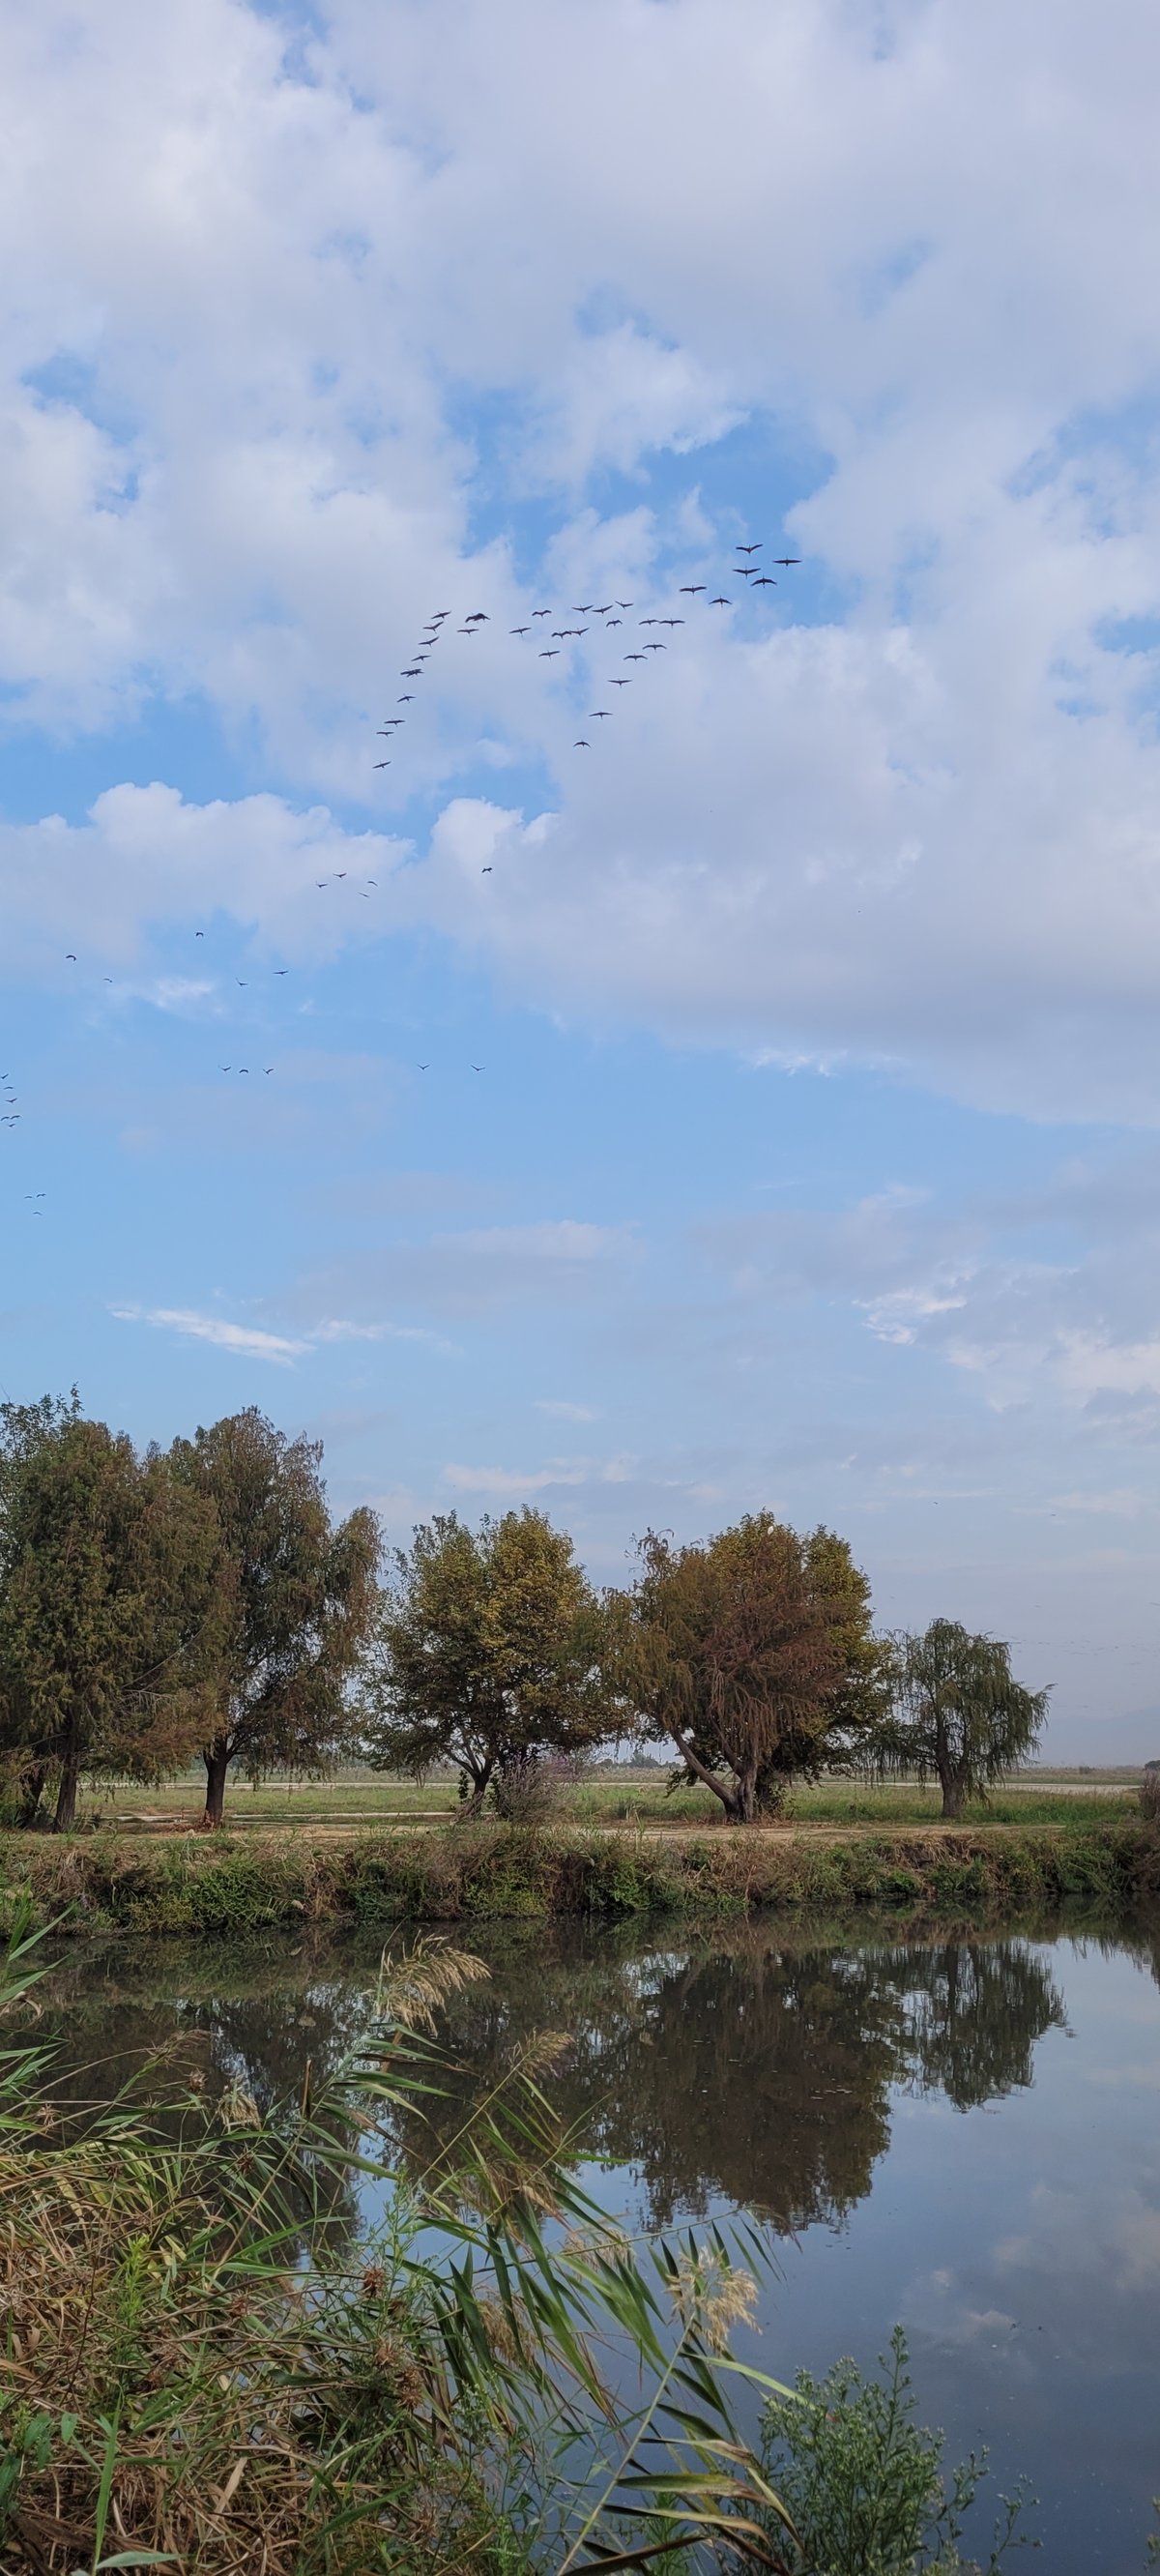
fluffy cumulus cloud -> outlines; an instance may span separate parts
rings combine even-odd
[[[430,605],[487,609],[487,629],[441,645],[381,788],[384,832],[354,839],[349,863],[378,876],[402,804],[427,799],[419,863],[395,872],[382,924],[430,921],[533,1001],[807,1062],[887,1061],[990,1106],[1154,1118],[1150,1016],[1160,958],[1160,761],[1154,723],[1160,520],[1150,404],[1160,352],[1150,254],[1160,189],[1149,119],[1160,67],[1160,23],[1141,5],[1099,21],[1077,0],[838,4],[772,15],[760,0],[500,0],[423,10],[342,0],[309,17],[222,0],[48,0],[0,29],[0,68],[17,138],[0,175],[0,226],[19,248],[0,353],[0,510],[9,574],[0,621],[3,722],[75,735],[162,707],[207,706],[280,791],[194,814],[173,793],[113,787],[84,824],[11,847],[22,938],[58,941],[62,870],[91,868],[112,943],[193,885],[193,864],[241,917],[293,938],[315,858],[330,869],[368,787],[370,727]],[[613,637],[556,664],[508,633],[540,600],[624,585],[636,618],[666,607],[682,580],[718,580],[770,473],[801,569],[767,614],[693,607],[579,755]],[[725,470],[751,437],[769,468],[751,487]],[[518,793],[479,795],[479,769],[520,772]]]

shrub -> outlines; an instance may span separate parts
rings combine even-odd
[[[787,2565],[793,2576],[952,2576],[970,2576],[976,2561],[963,2559],[957,2546],[986,2469],[986,2455],[972,2455],[950,2474],[949,2493],[943,2479],[943,2434],[916,2425],[904,2332],[896,2326],[888,2355],[880,2358],[881,2377],[864,2380],[852,2361],[842,2360],[820,2382],[802,2370],[792,2394],[769,2403],[764,2418],[763,2467],[795,2529]],[[1000,2516],[987,2569],[989,2576],[1013,2541],[1025,2498],[1000,2498]],[[784,2530],[770,2526],[771,2535],[785,2548]]]
[[[1142,1775],[1139,1799],[1141,1812],[1150,1823],[1160,1825],[1160,1764],[1148,1764]]]

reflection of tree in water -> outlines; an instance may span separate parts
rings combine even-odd
[[[1033,2050],[1048,2028],[1066,2026],[1064,2002],[1040,1958],[1022,1941],[996,1941],[983,1944],[950,1942],[916,1953],[908,1948],[901,1955],[911,2079],[924,2091],[941,2090],[956,2108],[965,2111],[1033,2083]]]
[[[964,2111],[1031,2082],[1035,2042],[1064,2019],[1063,2002],[1041,1955],[1023,1940],[812,1948],[797,1935],[752,1923],[710,1938],[658,1946],[655,1934],[560,1925],[480,1931],[473,1944],[491,1956],[493,1980],[458,1997],[444,2028],[457,2060],[431,2124],[450,2137],[525,2041],[548,2027],[568,2034],[567,2052],[549,2086],[555,2108],[590,2155],[635,2169],[656,2222],[701,2213],[716,2197],[750,2207],[784,2232],[838,2220],[869,2191],[874,2163],[889,2143],[891,2088],[939,2090]],[[46,2021],[66,2033],[72,2098],[109,2098],[150,2047],[176,2053],[164,2091],[201,2072],[209,2092],[239,2079],[264,2109],[297,2094],[308,2057],[321,2082],[365,2028],[372,2006],[379,1943],[317,1941],[296,1952],[157,1943],[96,1958],[79,1944],[49,1982]],[[416,2112],[400,2118],[405,2143],[426,2161],[432,2139]]]
[[[610,1961],[606,1953],[577,1961],[540,1950],[534,1962],[461,2000],[449,2028],[461,2067],[437,2125],[456,2125],[532,2030],[549,2026],[569,2033],[569,2051],[551,2090],[556,2107],[600,2158],[636,2169],[656,2223],[702,2213],[714,2197],[744,2204],[785,2232],[840,2218],[869,2190],[874,2163],[889,2142],[889,2089],[905,2083],[943,2091],[963,2109],[1030,2082],[1034,2042],[1063,2019],[1063,2002],[1041,1959],[1021,1941],[852,1951],[800,1949],[752,1927],[725,1942]]]

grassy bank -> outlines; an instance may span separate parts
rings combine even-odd
[[[11,1833],[0,1840],[0,1907],[8,1918],[25,1902],[38,1922],[59,1922],[73,1930],[232,1935],[323,1921],[376,1924],[408,1919],[444,1923],[566,1915],[721,1917],[773,1906],[841,1917],[864,1907],[984,1922],[1077,1899],[1114,1912],[1160,1898],[1160,1835],[1135,1816],[1116,1813],[1044,1825],[745,1832],[532,1830],[461,1822],[449,1827],[199,1836],[141,1839],[100,1831],[65,1841]]]
[[[277,1776],[253,1786],[239,1779],[229,1786],[227,1813],[231,1832],[252,1833],[276,1828],[417,1825],[455,1821],[461,1809],[454,1776],[433,1774],[421,1783],[352,1770],[318,1782]],[[720,1804],[702,1783],[669,1788],[666,1771],[619,1764],[596,1770],[556,1790],[555,1821],[578,1827],[627,1823],[666,1829],[688,1826],[721,1828]],[[996,1786],[988,1805],[967,1808],[966,1823],[1070,1823],[1136,1811],[1139,1772],[1053,1774],[1027,1770]],[[816,1783],[795,1785],[789,1812],[794,1823],[932,1825],[941,1817],[938,1789],[900,1780],[877,1784],[834,1775]],[[105,1783],[89,1787],[81,1801],[80,1820],[126,1833],[145,1834],[196,1829],[204,1807],[205,1772],[198,1770],[151,1791]]]

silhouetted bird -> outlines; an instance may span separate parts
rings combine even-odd
[[[588,748],[592,746],[583,738],[578,738],[573,747],[584,748]]]
[[[717,605],[728,605],[732,603],[723,595],[719,595],[713,599],[710,604]]]
[[[545,649],[541,651],[539,658],[559,658],[559,647],[555,648]]]
[[[680,585],[680,595],[687,595],[694,596],[707,590],[707,585],[702,584],[698,585]]]
[[[611,681],[609,685],[620,687],[633,684],[630,678],[617,678]]]
[[[758,541],[750,544],[738,545],[736,551],[751,556],[754,552],[762,550],[763,541]]]
[[[526,626],[521,626],[508,631],[514,636],[524,636],[530,629]]]
[[[758,575],[753,586],[757,587],[772,586],[777,586],[775,579],[767,575]]]
[[[787,567],[801,563],[801,559],[797,558],[773,558],[780,566]]]

